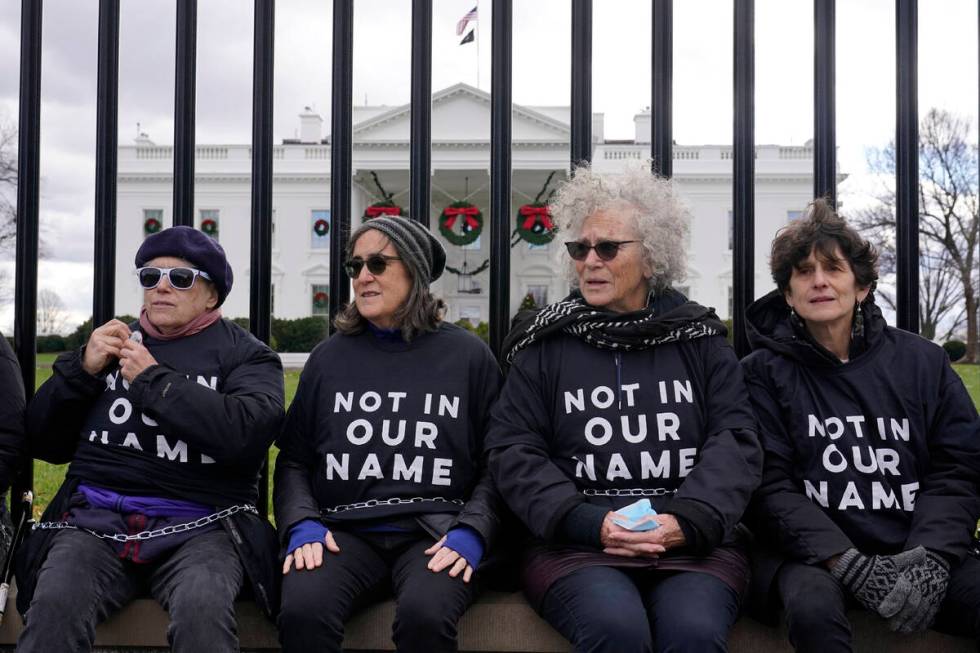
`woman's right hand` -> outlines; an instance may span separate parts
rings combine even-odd
[[[665,546],[659,542],[643,541],[650,535],[650,539],[659,540],[659,536],[654,536],[655,531],[649,531],[642,533],[635,533],[616,524],[613,520],[614,512],[610,511],[606,515],[601,526],[600,539],[604,552],[611,555],[617,555],[625,557],[646,557],[655,558],[666,552]],[[631,535],[628,539],[635,540],[625,544],[619,536],[624,534]]]
[[[119,358],[121,348],[131,334],[129,327],[120,320],[113,319],[93,331],[86,345],[82,361],[82,367],[84,371],[93,376],[97,375],[103,370],[114,360]]]
[[[294,565],[297,570],[309,569],[311,570],[320,566],[323,562],[323,553],[324,545],[319,542],[307,543],[297,548],[286,556],[283,567],[282,573],[287,575]],[[327,550],[335,554],[339,554],[340,550],[334,539],[333,534],[328,531],[324,539]]]

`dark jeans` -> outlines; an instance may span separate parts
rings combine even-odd
[[[96,625],[138,595],[147,590],[169,612],[168,641],[173,651],[219,653],[238,650],[237,625],[233,603],[243,583],[243,569],[229,536],[222,530],[212,531],[190,539],[161,561],[140,565],[121,560],[105,542],[83,531],[67,530],[58,533],[39,572],[37,587],[26,617],[26,625],[17,642],[17,651],[47,653],[54,651],[91,651],[94,642]]]
[[[819,651],[823,652],[852,651],[851,626],[846,614],[847,608],[851,603],[840,584],[822,567],[786,561],[780,569],[775,580],[782,604],[791,642],[797,652]],[[935,629],[956,635],[980,638],[980,561],[968,555],[964,562],[952,571],[949,588],[934,625]]]
[[[727,636],[739,613],[739,600],[735,591],[714,576],[698,572],[679,572],[668,575],[658,573],[627,571],[610,567],[596,566],[579,569],[555,582],[545,595],[541,615],[572,643],[575,651],[622,653],[689,651],[693,653],[727,650]]]
[[[279,619],[280,639],[285,652],[341,651],[345,621],[360,607],[393,591],[396,598],[396,614],[393,626],[393,639],[399,653],[457,651],[457,625],[459,619],[473,600],[475,593],[473,582],[465,584],[460,576],[452,579],[446,570],[437,574],[426,568],[430,557],[423,552],[435,542],[429,535],[380,533],[354,534],[332,530],[341,553],[335,554],[324,551],[324,564],[312,570],[292,570],[283,577],[282,605]]]

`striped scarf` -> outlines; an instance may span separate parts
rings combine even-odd
[[[595,347],[612,350],[625,351],[647,349],[665,343],[688,340],[714,335],[725,335],[728,331],[713,310],[689,301],[671,288],[659,295],[651,295],[650,301],[644,309],[627,313],[605,311],[588,305],[577,291],[560,301],[535,312],[516,316],[514,327],[505,340],[503,346],[506,364],[511,364],[516,354],[533,343],[561,333],[572,335]]]

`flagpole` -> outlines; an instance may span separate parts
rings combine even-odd
[[[480,89],[480,0],[476,0],[476,79],[476,87]]]

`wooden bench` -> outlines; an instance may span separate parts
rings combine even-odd
[[[465,614],[460,624],[459,639],[461,651],[517,651],[555,653],[570,651],[569,644],[533,611],[520,593],[486,592]],[[853,612],[851,617],[855,632],[855,651],[896,651],[910,653],[964,653],[977,651],[976,643],[971,640],[953,637],[932,631],[912,636],[900,636],[887,630],[883,621],[863,612]],[[135,601],[98,628],[97,645],[104,648],[127,647],[166,647],[167,615],[157,603],[149,598]],[[347,649],[390,651],[394,649],[390,636],[395,607],[392,601],[385,601],[363,610],[348,623],[345,644]],[[730,637],[730,649],[733,653],[792,652],[783,630],[766,626],[746,617],[738,622]],[[242,649],[275,650],[279,648],[276,630],[251,602],[241,602],[237,608]],[[8,606],[8,611],[0,629],[0,645],[13,644],[22,628],[22,622],[13,605],[13,589]]]

